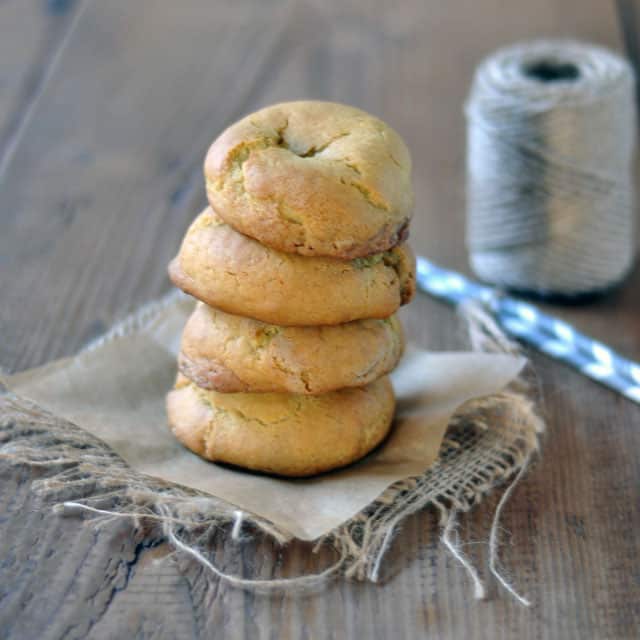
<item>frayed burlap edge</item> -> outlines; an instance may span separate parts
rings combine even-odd
[[[214,535],[222,530],[234,541],[249,530],[267,535],[284,545],[292,536],[263,518],[244,512],[215,497],[138,473],[101,441],[80,428],[45,411],[33,403],[8,391],[0,397],[0,457],[14,464],[26,464],[41,467],[41,475],[33,484],[33,490],[62,514],[91,512],[103,519],[128,517],[136,524],[155,522],[174,546],[195,558],[221,579],[233,585],[258,590],[316,587],[336,575],[377,582],[383,558],[399,525],[408,515],[430,506],[438,512],[445,545],[469,572],[476,597],[483,598],[486,592],[483,580],[452,539],[458,512],[466,512],[491,491],[511,479],[497,506],[489,541],[489,568],[499,583],[524,605],[529,604],[497,570],[499,516],[506,500],[537,450],[544,425],[536,410],[532,385],[524,374],[504,392],[466,403],[452,418],[436,463],[421,476],[397,482],[355,517],[317,540],[314,550],[328,544],[337,551],[337,561],[320,573],[292,578],[260,580],[227,574],[215,566],[207,550]],[[519,349],[507,339],[483,308],[475,304],[462,308],[474,350],[515,353]],[[142,329],[155,319],[162,310],[182,297],[174,293],[142,308],[85,349],[90,350],[103,343]]]

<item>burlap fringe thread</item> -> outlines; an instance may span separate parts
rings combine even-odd
[[[397,482],[358,515],[316,541],[314,551],[327,544],[337,551],[337,561],[321,573],[290,578],[261,580],[227,574],[214,565],[211,541],[222,529],[234,541],[249,529],[267,535],[283,546],[292,536],[264,519],[239,510],[214,497],[135,472],[106,445],[86,431],[7,391],[0,398],[0,457],[12,463],[41,467],[43,475],[31,485],[36,492],[60,514],[96,513],[96,526],[113,518],[132,518],[136,527],[155,522],[175,548],[189,554],[220,579],[232,585],[259,591],[287,588],[296,590],[321,586],[333,576],[378,582],[382,561],[401,522],[412,513],[430,506],[436,509],[443,530],[442,541],[470,575],[477,599],[486,597],[484,581],[453,539],[458,513],[468,511],[493,489],[511,480],[496,508],[489,540],[489,569],[501,585],[524,606],[529,604],[497,570],[499,520],[504,504],[535,454],[544,425],[535,408],[531,384],[522,377],[505,392],[465,404],[452,419],[436,463],[421,476]],[[460,309],[467,323],[473,350],[514,353],[518,351],[481,307],[474,304]],[[144,308],[114,327],[98,344],[140,329],[153,319],[160,310],[177,299],[173,294]]]

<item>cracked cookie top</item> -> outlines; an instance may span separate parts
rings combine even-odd
[[[405,238],[413,204],[410,155],[406,146],[398,134],[382,121],[356,108],[334,103],[314,101],[300,101],[274,105],[251,114],[226,129],[208,150],[204,168],[209,201],[220,216],[237,230],[277,250],[309,256],[328,256],[346,259],[358,258],[390,249]]]
[[[282,327],[227,313],[199,303],[184,328],[179,359],[179,370],[200,387],[221,392],[283,392],[303,394],[320,394],[346,387],[363,386],[390,372],[396,365],[401,355],[404,344],[401,326],[396,314],[387,319],[368,319],[332,326],[304,327]]]
[[[167,395],[167,411],[170,427],[178,440],[198,455],[209,460],[224,462],[251,469],[288,476],[308,476],[348,464],[362,457],[380,443],[390,430],[395,404],[393,390],[388,377],[384,376],[364,387],[342,389],[319,395],[302,395],[287,393],[221,393],[200,388],[179,373],[174,390]]]
[[[287,326],[332,325],[365,318],[386,318],[412,299],[415,288],[415,258],[407,245],[403,244],[370,258],[347,260],[325,257],[306,257],[274,250],[235,230],[208,207],[191,225],[184,238],[178,255],[169,266],[169,274],[175,285],[202,301],[229,313],[253,318],[272,324]]]

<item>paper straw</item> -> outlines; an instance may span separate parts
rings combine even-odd
[[[616,391],[640,405],[640,364],[625,358],[606,345],[579,332],[569,324],[544,313],[533,305],[504,295],[492,288],[475,282],[455,272],[441,268],[419,255],[417,261],[417,285],[420,290],[442,300],[457,305],[468,300],[477,299],[484,302],[502,328],[509,334],[542,352],[569,365],[586,376]]]

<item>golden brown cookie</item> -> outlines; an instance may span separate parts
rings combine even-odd
[[[410,154],[400,136],[382,121],[357,108],[335,103],[315,101],[300,101],[273,105],[249,115],[225,130],[209,149],[204,166],[208,198],[212,206],[224,220],[238,230],[277,250],[309,256],[360,257],[390,249],[404,239],[413,206]]]
[[[366,319],[339,325],[314,327],[282,327],[227,313],[199,303],[184,329],[178,363],[181,372],[200,387],[221,392],[284,392],[304,394],[319,394],[346,387],[363,386],[390,372],[396,365],[401,355],[404,341],[400,323],[396,315],[386,319]]]
[[[344,389],[317,396],[276,393],[248,393],[224,394],[202,389],[179,374],[175,389],[167,395],[167,410],[170,428],[181,443],[203,458],[284,476],[308,476],[346,465],[363,457],[385,438],[391,426],[395,403],[393,391],[388,377],[383,377],[363,388]]]
[[[386,318],[411,299],[415,288],[415,258],[406,244],[372,256],[346,261],[332,258],[308,257],[275,251],[236,231],[226,224],[208,208],[196,219],[187,232],[178,255],[169,266],[170,277],[177,286],[197,298],[226,312],[249,317],[277,325],[333,325],[364,318]]]

